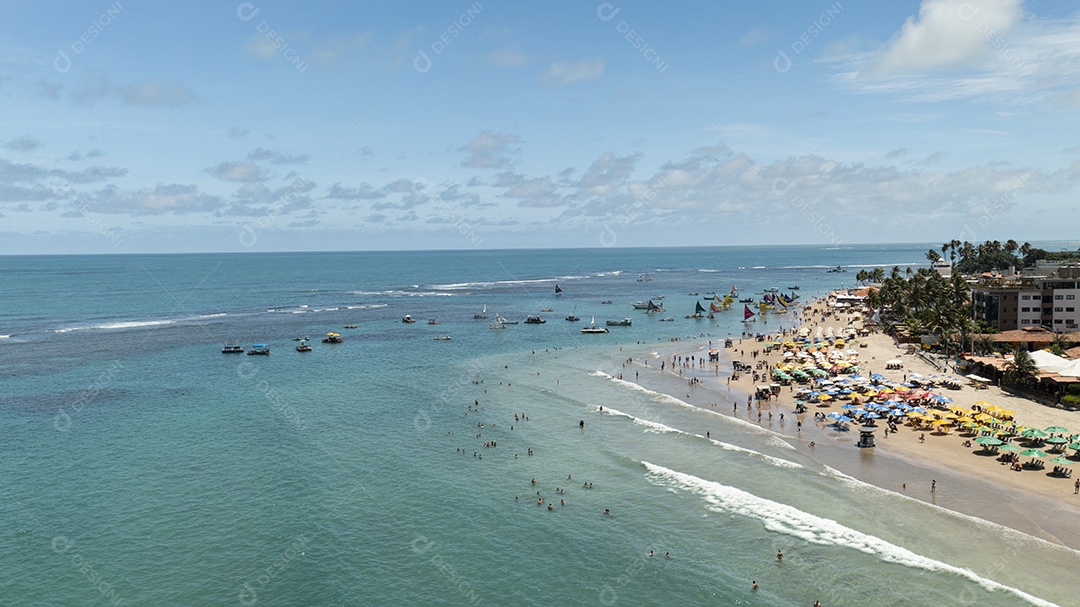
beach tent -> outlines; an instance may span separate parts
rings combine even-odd
[[[1067,361],[1068,365],[1056,372],[1058,375],[1074,377],[1080,377],[1080,359],[1072,361]]]
[[[1030,352],[1030,356],[1040,370],[1059,374],[1073,362],[1051,353],[1044,350],[1037,350],[1039,351]]]

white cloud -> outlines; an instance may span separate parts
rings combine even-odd
[[[154,108],[167,107],[183,107],[197,102],[197,98],[193,92],[182,84],[178,82],[167,83],[153,79],[140,82],[131,83],[124,88],[121,94],[122,100],[128,104]]]
[[[992,37],[986,33],[995,32],[998,36],[1005,35],[1022,17],[1021,0],[984,0],[975,4],[964,0],[923,0],[917,20],[910,16],[897,35],[889,43],[882,56],[866,69],[866,75],[879,77],[900,73],[916,72],[944,68],[969,68],[983,65],[992,53]]]
[[[494,51],[488,55],[487,60],[491,64],[502,67],[522,67],[528,64],[529,58],[519,47],[513,46]]]
[[[207,172],[214,176],[226,181],[243,182],[254,182],[263,181],[267,179],[258,165],[253,162],[245,161],[230,161],[220,163],[207,169]]]
[[[542,82],[551,86],[566,86],[580,82],[594,81],[602,75],[605,66],[603,61],[599,59],[583,59],[576,62],[565,61],[553,63],[543,75]]]
[[[34,151],[42,146],[42,142],[38,138],[28,135],[24,135],[8,141],[3,144],[6,149],[22,153],[26,153]]]
[[[466,145],[458,148],[458,151],[467,152],[467,156],[461,163],[462,167],[491,169],[506,168],[513,164],[512,157],[520,151],[515,146],[523,141],[518,135],[510,133],[496,133],[489,130],[484,130],[479,133]]]

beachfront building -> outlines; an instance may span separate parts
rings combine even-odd
[[[1063,265],[1059,264],[1049,274],[1017,275],[981,278],[972,288],[973,319],[983,321],[1002,332],[1031,327],[1043,327],[1054,332],[1071,332],[1080,331],[1080,313],[1077,306],[1080,293],[1080,264]]]

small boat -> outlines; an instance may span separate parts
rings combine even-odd
[[[523,323],[528,324],[542,324],[547,322],[538,315],[528,315]]]
[[[434,338],[434,340],[439,341],[447,341],[451,340],[451,336],[449,335],[442,335]]]
[[[357,327],[357,325],[353,324],[349,325],[345,325],[344,328],[347,329],[356,329]]]
[[[412,316],[407,314],[402,318],[402,322],[407,324],[411,324],[416,322],[416,320],[411,317]]]
[[[299,336],[293,338],[293,341],[306,341],[310,338],[306,337],[299,337]]]
[[[224,354],[240,353],[244,353],[244,349],[237,341],[232,344],[230,344],[226,341],[221,351]]]
[[[787,287],[790,289],[788,290],[800,290],[799,284],[794,286]]]
[[[765,288],[764,291],[766,293],[777,293],[779,288],[775,287],[768,287],[770,288]]]
[[[510,321],[506,319],[497,313],[495,317],[495,323],[502,325],[514,325],[518,324],[518,321]]]
[[[322,340],[323,343],[328,343],[335,344],[344,342],[344,339],[337,333],[332,332],[328,332]]]
[[[540,312],[549,313],[554,312],[553,308],[548,308],[544,309],[541,309]]]
[[[432,318],[428,320],[427,324],[430,325],[437,325],[442,324],[441,321],[438,321],[434,318]]]
[[[484,304],[483,309],[481,313],[474,314],[473,317],[475,319],[487,319],[486,310],[486,304]]]
[[[621,320],[607,320],[605,325],[612,326],[632,326],[632,318],[625,318]]]
[[[695,296],[695,297],[699,295],[699,293],[697,292],[692,292],[687,294],[690,296]]]
[[[568,321],[572,322],[576,322],[580,321],[580,318],[573,314],[571,314],[567,316],[566,315],[565,320]]]
[[[633,303],[632,305],[634,309],[649,309],[651,305],[654,305],[650,299],[648,302],[638,301]]]
[[[557,283],[554,288],[554,294],[557,296],[561,295],[563,291],[559,286]]]
[[[251,348],[247,352],[248,355],[270,355],[270,348],[268,344],[253,344]]]
[[[494,323],[490,325],[491,330],[492,329],[506,329],[506,325],[501,323]]]
[[[611,304],[614,303],[610,300],[605,300],[600,302],[602,304]]]
[[[835,266],[837,267],[827,270],[827,273],[840,273],[848,271],[841,266],[839,265]]]
[[[706,291],[705,294],[708,295],[714,295],[716,294],[715,291]]]
[[[673,322],[674,320],[674,318],[670,317],[667,317],[659,319],[659,322]]]
[[[585,334],[594,333],[608,333],[609,331],[607,328],[598,326],[595,323],[595,317],[593,317],[590,325],[582,328],[580,332]]]
[[[312,347],[305,342],[307,341],[303,342],[294,349],[299,352],[308,352],[312,351]]]
[[[750,298],[739,299],[738,301],[741,303],[752,303],[755,301],[754,298],[750,297]]]

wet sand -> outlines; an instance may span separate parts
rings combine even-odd
[[[1013,471],[992,455],[986,455],[978,444],[962,446],[973,437],[917,431],[906,424],[886,438],[880,428],[876,433],[876,448],[857,448],[857,426],[846,432],[837,431],[829,424],[814,422],[814,412],[842,411],[843,400],[822,408],[811,404],[807,413],[795,415],[794,391],[785,385],[779,397],[746,407],[747,395],[754,393],[753,373],[743,373],[728,385],[733,359],[753,364],[764,359],[771,368],[782,356],[781,351],[752,358],[751,353],[766,344],[734,336],[734,348],[723,349],[723,338],[699,339],[666,343],[655,348],[648,366],[636,365],[642,372],[637,383],[717,412],[748,420],[788,436],[791,443],[824,464],[865,482],[964,514],[988,520],[1078,550],[1080,544],[1080,495],[1074,495],[1074,481],[1080,477],[1080,462],[1076,462],[1073,479],[1048,476],[1054,465],[1048,463],[1045,470]],[[1068,412],[1007,394],[995,386],[980,390],[965,385],[962,389],[938,391],[954,400],[949,406],[969,407],[979,401],[987,401],[1016,413],[1015,419],[1021,424],[1042,428],[1057,424],[1080,433],[1080,412]],[[889,336],[876,333],[856,340],[867,344],[858,348],[861,374],[879,373],[898,382],[913,371],[924,375],[943,373],[916,356],[904,355]],[[719,362],[671,367],[672,356],[708,357],[709,346],[721,350]],[[806,325],[814,335],[817,324],[840,329],[852,322],[846,315],[820,322],[822,306],[818,301],[810,307],[819,311]],[[797,319],[791,314],[772,319],[790,330]],[[898,358],[904,362],[903,370],[885,370],[885,361]],[[786,415],[782,424],[778,415]],[[695,377],[700,383],[689,383]]]

